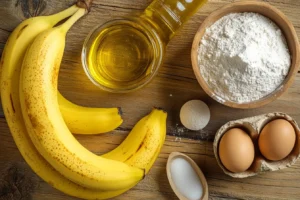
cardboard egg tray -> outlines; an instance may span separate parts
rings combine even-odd
[[[235,178],[243,178],[252,176],[256,175],[260,173],[271,171],[275,171],[289,167],[296,162],[296,161],[300,156],[300,130],[295,120],[287,114],[278,112],[273,112],[275,113],[270,113],[252,117],[231,121],[223,125],[216,133],[213,145],[214,153],[218,163],[224,172],[226,174]],[[222,163],[219,157],[218,153],[218,149],[219,143],[222,137],[228,130],[233,128],[240,128],[247,132],[251,138],[253,142],[255,149],[255,157],[253,162],[251,165],[246,171],[238,173],[234,173],[226,169]],[[261,131],[266,124],[275,119],[284,119],[290,122],[293,126],[295,130],[296,134],[296,140],[295,145],[293,149],[289,155],[285,158],[279,161],[271,161],[263,157],[259,150],[258,145],[258,138]]]

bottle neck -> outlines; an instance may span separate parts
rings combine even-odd
[[[152,25],[158,32],[164,42],[167,43],[171,40],[175,33],[181,26],[184,23],[205,3],[208,1],[206,0],[154,0],[146,9],[142,15],[142,18]]]

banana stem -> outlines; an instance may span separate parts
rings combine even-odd
[[[80,19],[81,17],[85,15],[86,11],[84,8],[79,8],[79,10],[71,17],[64,23],[58,27],[65,33],[68,32],[68,31],[76,21]]]
[[[90,10],[90,8],[93,0],[78,0],[77,2],[77,6],[82,8],[86,8],[89,12]]]
[[[53,20],[51,20],[51,23],[53,26],[63,19],[64,19],[72,15],[78,11],[79,9],[80,8],[76,5],[74,5],[60,12],[49,16],[51,18],[53,18]]]

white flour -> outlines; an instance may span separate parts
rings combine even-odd
[[[289,52],[285,39],[280,29],[269,19],[261,15],[253,13],[235,13],[223,17],[206,30],[198,50],[198,62],[201,74],[211,89],[219,96],[223,99],[239,103],[244,103],[257,100],[269,94],[277,88],[283,81],[288,73],[291,62],[291,58]]]

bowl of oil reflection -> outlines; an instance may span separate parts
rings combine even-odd
[[[137,18],[129,18],[127,19],[119,19],[113,20],[95,28],[87,37],[84,43],[82,51],[82,61],[84,70],[91,81],[102,89],[110,92],[121,93],[133,91],[143,87],[153,79],[162,63],[164,52],[164,46],[155,31],[145,24],[141,23]]]

